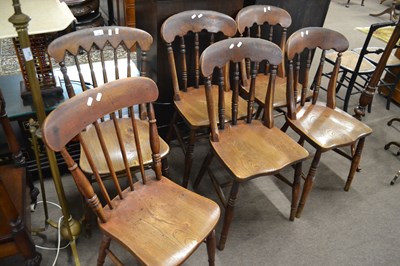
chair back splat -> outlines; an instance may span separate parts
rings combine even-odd
[[[217,35],[219,32],[223,34],[223,38],[235,36],[237,30],[236,23],[232,18],[225,14],[214,11],[206,10],[189,10],[174,15],[168,18],[163,24],[161,30],[162,37],[166,43],[174,92],[174,100],[180,100],[180,90],[187,92],[188,85],[199,89],[200,79],[200,74],[199,59],[202,50],[209,45],[219,40],[221,36]],[[175,40],[179,42],[179,62],[175,62],[175,56],[172,44]],[[194,83],[190,84],[188,81],[191,77]],[[188,58],[193,58],[193,61],[189,61]],[[189,45],[192,47],[187,47]]]
[[[215,68],[222,68],[231,61],[234,65],[234,83],[232,87],[233,92],[232,103],[232,118],[230,123],[233,125],[237,124],[238,114],[239,76],[239,63],[245,58],[249,59],[253,62],[251,72],[250,98],[248,101],[246,121],[250,124],[254,113],[255,78],[257,71],[257,64],[266,59],[272,66],[270,79],[267,93],[265,97],[264,118],[263,124],[271,129],[273,125],[272,107],[274,94],[276,73],[277,65],[282,61],[282,52],[278,46],[272,43],[261,39],[241,38],[234,38],[213,44],[213,49],[208,49],[202,54],[201,61],[201,65],[202,73],[205,77],[206,81],[206,92],[209,114],[211,129],[212,141],[218,141],[218,131],[217,124],[219,124],[219,128],[223,129],[225,125],[225,109],[223,105],[224,99],[218,99],[219,106],[218,113],[218,121],[215,114],[213,100],[211,92],[211,86],[212,74]],[[218,95],[223,96],[223,94]]]
[[[43,124],[43,140],[50,149],[61,153],[79,190],[98,217],[100,230],[104,233],[103,241],[100,247],[98,265],[102,265],[107,254],[113,262],[121,263],[109,249],[111,240],[115,240],[145,265],[181,265],[206,238],[208,248],[210,265],[214,264],[215,245],[214,228],[219,218],[219,208],[217,204],[176,184],[162,176],[161,164],[160,144],[152,102],[158,98],[158,89],[154,81],[145,77],[131,77],[109,82],[75,96],[62,104],[52,111]],[[128,108],[133,113],[132,105],[146,104],[148,116],[148,131],[137,131],[137,119],[129,119],[134,136],[130,144],[135,146],[136,155],[130,153],[121,139],[123,135],[117,118],[114,114],[122,108]],[[129,165],[117,172],[110,157],[110,150],[104,142],[104,137],[101,130],[97,130],[101,117],[109,114],[113,125],[115,138],[111,138],[113,146],[119,146],[121,155],[126,160],[135,157],[139,165],[139,181],[134,182]],[[94,189],[79,165],[73,160],[66,146],[71,140],[79,140],[99,187]],[[96,163],[92,158],[94,153],[102,153],[108,165],[112,181],[106,183],[101,177]],[[91,137],[97,138],[101,147],[97,149],[90,149],[90,142],[81,136],[91,127],[96,128],[97,134]],[[141,154],[146,141],[151,148],[152,169],[144,171],[144,162]],[[128,181],[120,182],[116,174],[126,176]],[[96,191],[101,192],[101,197],[97,196]]]
[[[294,113],[295,115],[296,102],[293,100],[297,97],[295,94],[299,81],[302,80],[301,97],[301,106],[304,106],[306,99],[306,91],[308,88],[309,84],[308,80],[311,62],[311,54],[317,47],[323,50],[321,54],[320,62],[312,84],[313,94],[312,99],[312,103],[315,104],[318,98],[325,58],[325,51],[332,49],[338,52],[338,56],[336,60],[332,76],[328,85],[326,103],[328,107],[334,109],[336,106],[336,93],[335,89],[341,58],[341,53],[348,49],[349,44],[346,38],[338,32],[327,29],[316,27],[309,27],[298,31],[289,37],[287,44],[287,55],[289,62],[288,70],[289,68],[287,87],[288,111],[288,116],[291,119],[296,119]],[[306,53],[306,70],[304,71],[304,75],[300,80],[300,70],[302,53]]]
[[[285,10],[278,7],[267,5],[252,5],[243,8],[237,13],[236,20],[240,36],[260,38],[273,42],[281,48],[283,54],[285,54],[287,35],[287,28],[291,26],[292,20],[290,14]],[[279,65],[278,64],[277,72],[274,102],[274,108],[279,110],[286,106],[286,85],[285,57],[283,57]],[[267,87],[269,76],[269,63],[267,61],[259,64],[257,72],[257,87],[255,97],[256,102],[261,106],[264,104],[264,99]],[[241,65],[241,77],[244,87],[240,90],[241,95],[249,96],[250,76],[250,60],[246,59]],[[258,114],[261,114],[261,107],[258,110]]]

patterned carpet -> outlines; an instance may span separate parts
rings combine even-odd
[[[1,39],[0,42],[0,76],[3,75],[10,75],[20,73],[20,69],[18,61],[13,44],[12,39]]]
[[[390,26],[388,27],[383,27],[376,30],[373,35],[374,37],[379,39],[385,42],[388,42],[393,32],[394,28],[394,26]],[[366,34],[368,34],[369,30],[369,27],[357,27],[356,29]]]
[[[0,76],[17,74],[21,72],[17,56],[14,47],[12,39],[0,39]],[[113,53],[110,47],[108,47],[109,51],[106,48],[104,56],[106,60],[113,60]],[[123,51],[121,47],[117,51],[117,58],[125,58],[126,54]],[[73,57],[67,55],[66,60],[66,65],[69,66],[74,64]],[[92,57],[93,62],[99,61],[100,57],[99,53],[93,52]],[[78,60],[82,63],[87,63],[87,58],[85,58],[78,56]],[[132,58],[133,62],[136,62],[136,53],[132,53]],[[52,61],[53,68],[57,68],[58,64]]]

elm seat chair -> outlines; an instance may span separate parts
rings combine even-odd
[[[238,27],[238,31],[241,36],[253,37],[266,39],[275,43],[278,44],[284,54],[287,36],[287,28],[289,28],[292,22],[290,14],[285,10],[278,7],[267,5],[250,5],[240,10],[236,16],[236,20]],[[286,82],[285,59],[283,56],[282,61],[278,66],[278,69],[276,79],[276,84],[274,96],[274,108],[279,109],[286,107]],[[260,107],[264,105],[265,96],[269,79],[269,71],[268,64],[264,64],[260,66],[255,92],[256,93],[255,98]],[[242,93],[248,96],[250,84],[249,80],[250,70],[250,64],[249,60],[246,60],[246,68],[242,67],[242,74],[245,73],[247,74],[242,76],[243,88]],[[311,92],[308,92],[307,96],[311,96]],[[300,95],[298,95],[299,101],[300,99]]]
[[[214,266],[215,246],[215,237],[214,228],[219,219],[220,211],[216,203],[184,188],[174,183],[162,175],[161,164],[160,144],[152,102],[158,98],[158,89],[156,84],[150,79],[143,77],[132,77],[113,81],[100,86],[96,89],[88,90],[68,100],[52,111],[43,124],[43,136],[45,144],[52,150],[60,152],[67,164],[69,169],[80,192],[83,193],[89,204],[98,217],[99,227],[104,235],[100,247],[97,265],[103,265],[106,255],[118,266],[121,262],[110,249],[111,239],[119,244],[145,265],[181,265],[205,239],[209,256],[209,264]],[[140,170],[140,180],[134,183],[129,166],[125,166],[124,173],[127,177],[127,188],[123,189],[114,171],[112,175],[112,182],[105,184],[100,177],[97,165],[93,159],[92,152],[103,152],[108,164],[113,170],[113,162],[110,157],[108,146],[103,144],[104,136],[101,131],[96,132],[101,144],[101,151],[93,151],[82,134],[88,126],[98,127],[100,119],[105,115],[117,112],[122,108],[128,108],[133,118],[133,105],[145,104],[147,108],[149,131],[143,132],[137,131],[138,119],[130,119]],[[94,174],[99,185],[96,190],[100,191],[104,205],[100,201],[92,185],[87,179],[81,168],[72,158],[65,146],[73,139],[77,139],[81,144]],[[116,117],[110,116],[115,128],[116,141],[112,145],[120,146],[124,160],[128,157],[120,132],[122,128]],[[152,170],[145,170],[144,160],[141,147],[145,141],[149,140],[152,153]],[[143,138],[140,134],[148,135]],[[115,197],[111,196],[114,191]]]
[[[286,51],[289,62],[289,68],[287,88],[288,108],[286,120],[289,125],[300,137],[299,143],[304,145],[304,140],[311,144],[316,150],[313,160],[306,178],[296,217],[300,217],[308,196],[312,188],[322,153],[331,150],[335,151],[351,161],[351,165],[347,180],[343,190],[348,191],[356,171],[359,165],[362,151],[366,137],[372,133],[372,129],[347,113],[336,107],[335,87],[341,62],[341,56],[348,48],[349,44],[347,39],[341,34],[333,30],[315,27],[300,29],[288,38]],[[299,69],[294,67],[295,61],[299,60],[301,52],[310,52],[318,47],[322,50],[320,62],[314,81],[312,101],[299,104],[297,107],[294,98],[294,84],[297,84],[299,77]],[[337,57],[327,90],[326,101],[318,101],[318,96],[324,64],[326,51],[332,49],[338,52]],[[348,154],[338,148],[351,146],[351,154]],[[304,82],[302,89],[306,89],[309,85]]]
[[[206,47],[222,38],[233,37],[237,32],[236,22],[230,16],[215,11],[205,10],[191,10],[178,13],[170,17],[162,24],[161,31],[161,35],[166,44],[172,83],[173,93],[173,103],[175,111],[171,121],[167,139],[167,144],[175,134],[185,154],[185,160],[182,186],[188,187],[190,173],[193,160],[194,147],[197,136],[203,130],[209,130],[209,119],[208,121],[206,102],[204,96],[204,88],[200,74],[199,60],[201,52]],[[189,128],[189,136],[186,144],[177,123],[180,116]],[[229,84],[229,79],[225,79],[225,89],[226,99],[230,98],[232,94]],[[230,106],[227,101],[226,106],[226,113],[230,114]],[[246,110],[240,109],[239,112],[242,117],[247,111]],[[214,93],[218,93],[218,89],[216,85],[213,88]],[[174,51],[175,45],[179,47],[179,52]],[[227,67],[224,71],[228,72]],[[231,118],[227,115],[227,119]]]
[[[242,37],[229,39],[218,42],[208,47],[203,53],[200,60],[202,74],[205,76],[207,107],[211,129],[210,141],[211,149],[203,164],[195,183],[197,186],[213,157],[217,157],[231,175],[233,182],[228,200],[222,202],[225,208],[224,221],[218,248],[223,251],[230,226],[232,221],[235,202],[240,184],[254,178],[269,175],[274,175],[283,180],[292,187],[292,194],[290,220],[294,220],[300,188],[301,162],[308,157],[308,152],[282,131],[274,126],[273,111],[273,103],[277,65],[282,62],[282,51],[278,46],[266,40],[255,38]],[[220,104],[216,113],[214,102],[225,103],[224,99],[216,98],[212,90],[211,80],[214,69],[223,67],[230,62],[234,64],[233,95],[230,99],[232,107],[232,120],[226,123],[224,106]],[[263,120],[253,119],[254,100],[257,68],[258,63],[264,60],[268,60],[270,65],[270,79],[265,98]],[[239,64],[245,59],[250,59],[252,63],[250,97],[245,107],[248,111],[245,119],[238,119],[238,109],[242,103],[238,101],[239,87]],[[293,183],[278,173],[284,168],[291,165],[295,165],[295,171]],[[210,175],[214,183],[218,181]],[[220,92],[219,97],[227,96]],[[223,91],[222,84],[219,89]],[[221,191],[217,186],[217,191]]]
[[[69,33],[58,38],[48,45],[48,54],[59,64],[66,89],[70,98],[75,96],[80,89],[73,83],[77,81],[83,91],[113,80],[137,75],[146,76],[147,66],[147,54],[154,40],[150,34],[140,29],[118,26],[110,26],[85,29]],[[130,121],[126,111],[120,110],[116,115],[119,119],[124,141],[129,154],[128,165],[133,169],[137,169],[139,165],[135,155],[136,151],[133,142],[133,132],[129,129]],[[113,149],[111,153],[115,171],[123,170],[125,165],[118,146],[109,145],[109,149]],[[105,136],[105,143],[113,143],[115,139],[110,139],[106,136],[114,137],[112,121],[107,119],[98,125]],[[142,105],[135,111],[139,131],[148,132],[148,126],[145,121],[146,113]],[[93,158],[98,168],[99,173],[106,175],[111,172],[106,163],[104,156],[99,151]],[[82,135],[89,141],[93,141],[89,147],[93,149],[100,150],[100,144],[95,138],[97,128],[90,128]],[[85,154],[81,147],[80,167],[88,174],[93,174]],[[149,144],[145,143],[142,147],[145,164],[151,164],[151,150]],[[132,61],[134,56],[132,52],[136,51],[136,48],[140,48],[141,60],[137,60],[139,71]],[[168,145],[160,138],[161,148],[161,155],[164,159],[169,150]],[[165,172],[167,164],[165,161]]]

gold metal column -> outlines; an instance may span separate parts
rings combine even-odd
[[[28,24],[30,19],[27,15],[22,13],[19,0],[13,0],[14,14],[9,19],[16,29],[23,53],[25,61],[25,65],[28,76],[29,83],[31,84],[31,90],[36,113],[40,124],[42,124],[46,116],[39,84],[36,74],[33,58],[30,47],[30,42],[28,34]],[[55,153],[46,147],[46,151],[55,187],[64,218],[61,228],[61,233],[63,237],[69,239],[71,242],[71,247],[75,262],[76,265],[80,265],[76,245],[76,239],[80,233],[80,224],[72,218],[65,195],[61,180],[59,171],[56,160]]]

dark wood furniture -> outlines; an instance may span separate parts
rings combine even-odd
[[[346,184],[343,190],[348,191],[356,171],[359,165],[362,151],[366,137],[372,133],[372,129],[340,109],[336,107],[336,94],[335,90],[338,73],[341,62],[341,54],[348,49],[349,44],[346,38],[341,34],[332,30],[316,27],[310,27],[298,31],[289,37],[287,43],[287,56],[289,60],[288,86],[287,91],[288,104],[287,117],[286,121],[290,126],[300,137],[299,143],[304,144],[304,140],[312,145],[316,150],[313,160],[306,178],[296,217],[300,217],[308,195],[312,188],[322,153],[328,151],[333,150],[351,161],[351,165]],[[306,48],[307,54],[318,47],[322,50],[320,63],[312,85],[313,91],[313,96],[312,101],[308,102],[303,98],[300,105],[296,107],[295,94],[295,87],[298,82],[299,75],[298,60]],[[326,101],[317,101],[324,65],[324,59],[326,51],[332,49],[339,53],[328,85]],[[351,154],[348,154],[338,148],[350,146]],[[303,92],[309,86],[307,82],[303,82],[302,88]]]
[[[233,183],[227,200],[220,194],[225,210],[223,226],[218,247],[220,251],[224,249],[228,233],[234,214],[234,207],[240,184],[254,178],[269,175],[274,175],[292,187],[292,198],[290,216],[290,220],[294,220],[300,188],[301,162],[308,157],[308,152],[278,128],[274,127],[273,104],[277,66],[282,62],[282,50],[276,45],[264,39],[242,37],[244,38],[233,38],[215,43],[206,49],[203,53],[200,60],[202,74],[204,75],[206,84],[206,94],[208,113],[211,129],[210,143],[211,149],[203,164],[195,183],[196,188],[213,157],[217,157],[231,175]],[[232,89],[233,97],[230,98],[232,109],[229,115],[233,118],[227,123],[224,101],[225,94],[221,93],[223,89],[222,78],[219,86],[220,94],[213,93],[211,81],[214,68],[222,68],[230,61],[233,65],[233,81]],[[261,120],[253,119],[257,72],[258,64],[266,59],[270,64],[270,77],[265,96],[264,114]],[[249,98],[245,106],[247,113],[245,118],[241,120],[238,115],[240,106],[244,102],[239,102],[239,65],[244,59],[248,59],[252,62]],[[279,172],[284,168],[291,165],[295,166],[295,174],[292,182],[283,177]],[[211,173],[213,184],[218,184],[217,180]],[[217,191],[222,192],[221,186],[216,186]],[[216,107],[214,103],[219,103]]]
[[[204,97],[204,86],[200,74],[199,58],[204,48],[222,38],[231,37],[235,35],[237,31],[236,23],[233,18],[225,14],[219,12],[206,10],[191,10],[178,13],[168,18],[163,24],[161,28],[161,35],[166,44],[166,49],[168,54],[169,68],[171,79],[170,90],[173,91],[173,104],[175,108],[175,113],[172,118],[169,131],[167,138],[168,143],[175,133],[183,148],[185,155],[185,164],[182,183],[184,187],[188,186],[191,167],[193,160],[194,146],[196,139],[196,135],[202,130],[209,128],[210,125],[207,114],[207,106]],[[188,142],[184,143],[183,137],[177,123],[181,117],[184,121],[190,130]],[[225,91],[227,102],[232,94],[229,87],[229,84],[225,84]],[[218,93],[218,87],[214,85],[213,90],[214,95]],[[226,103],[227,114],[230,114],[230,104]],[[173,46],[180,46],[179,51],[174,51]],[[245,108],[241,113],[245,114]],[[220,32],[222,36],[216,34]],[[228,115],[227,119],[231,119]]]
[[[108,26],[114,25],[118,25],[132,27],[136,27],[136,0],[100,0],[100,8],[105,15],[108,19]]]
[[[74,29],[78,30],[86,28],[104,26],[104,20],[99,10],[100,0],[59,0],[66,3],[74,16],[75,16],[76,20],[74,24]]]
[[[381,12],[377,13],[371,13],[368,15],[373,16],[380,16],[385,14],[389,14],[390,16],[390,20],[393,21],[397,21],[398,19],[398,14],[396,12],[396,7],[398,4],[398,0],[392,0],[391,6],[387,8]],[[385,1],[381,1],[381,5],[383,2]]]
[[[35,246],[30,235],[30,218],[29,195],[29,190],[27,189],[25,177],[25,168],[13,165],[0,166],[0,258],[4,258],[10,256],[20,255],[24,257],[25,265],[40,265],[41,259],[41,254],[36,251]]]
[[[47,146],[53,150],[61,152],[79,189],[85,196],[89,204],[98,217],[99,227],[104,235],[100,248],[98,260],[98,265],[103,265],[106,255],[115,263],[119,265],[120,261],[110,249],[110,243],[113,239],[145,265],[178,265],[184,262],[201,243],[206,239],[210,265],[214,265],[215,247],[215,239],[214,228],[219,219],[220,211],[218,205],[210,200],[183,188],[161,175],[161,163],[160,144],[152,102],[158,98],[158,90],[156,84],[150,79],[142,77],[133,77],[112,81],[100,86],[96,89],[86,91],[73,97],[50,113],[43,126],[43,137]],[[139,136],[137,129],[137,119],[131,119],[131,130],[135,131],[134,140],[140,166],[139,182],[134,182],[130,169],[126,166],[122,173],[127,176],[126,189],[122,188],[113,170],[112,183],[105,185],[99,175],[96,164],[92,161],[90,165],[98,183],[105,205],[101,203],[80,167],[73,160],[64,146],[73,139],[79,140],[88,159],[92,158],[89,145],[82,136],[82,132],[89,126],[99,127],[98,120],[106,115],[114,113],[123,108],[128,108],[133,118],[133,105],[146,104],[149,120],[148,119],[149,132],[143,132],[148,137]],[[153,160],[152,165],[154,171],[145,172],[140,146],[144,144],[143,139],[148,139],[151,147]],[[123,157],[126,161],[129,155],[125,151],[123,143],[119,136],[120,130],[119,123],[115,116],[110,116],[115,127],[116,141],[114,145],[121,146]],[[101,148],[109,166],[113,165],[106,145],[102,144]],[[96,99],[100,93],[102,98],[88,105],[88,98]],[[101,143],[103,136],[99,130],[98,137]]]

